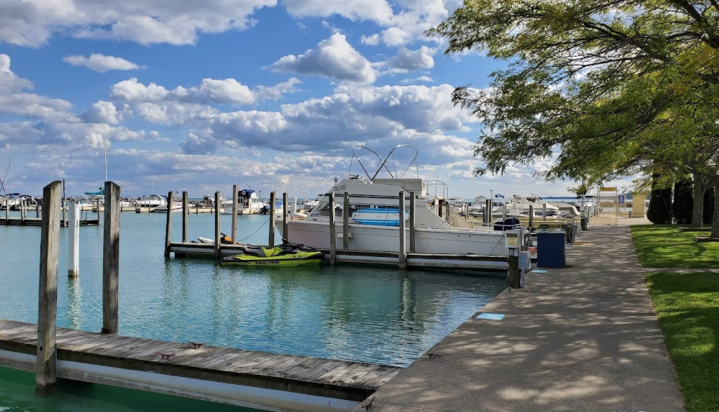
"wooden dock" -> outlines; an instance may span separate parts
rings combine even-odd
[[[23,219],[19,218],[6,218],[8,219],[4,218],[0,218],[0,226],[33,226],[40,227],[42,224],[42,218],[27,218]],[[84,219],[80,221],[80,226],[99,226],[100,224],[99,219]],[[68,220],[60,222],[61,227],[68,227]]]
[[[284,355],[209,346],[194,347],[189,343],[170,342],[86,332],[71,329],[57,328],[57,376],[61,378],[130,388],[269,410],[327,411],[332,410],[350,410],[398,373],[402,368],[381,365],[289,355]],[[38,325],[14,321],[0,320],[0,366],[35,372]],[[158,353],[175,355],[162,356]]]

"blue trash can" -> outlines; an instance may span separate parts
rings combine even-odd
[[[537,267],[561,268],[566,266],[565,233],[563,232],[541,232],[537,234]]]

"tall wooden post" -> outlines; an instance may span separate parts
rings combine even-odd
[[[546,221],[547,215],[547,204],[545,203],[543,203],[543,221]]]
[[[43,188],[43,200],[40,261],[38,322],[36,370],[36,390],[43,392],[51,391],[55,385],[57,372],[56,367],[57,356],[56,351],[57,284],[58,259],[59,247],[59,235],[61,192],[61,182],[56,180]]]
[[[120,227],[120,187],[113,182],[105,182],[104,227],[103,280],[103,323],[102,334],[117,334],[118,330],[118,315],[119,265]]]
[[[347,250],[350,247],[348,246],[349,240],[349,211],[350,207],[349,196],[348,192],[344,192],[343,205],[343,249]]]
[[[164,256],[169,258],[170,254],[171,233],[172,223],[171,202],[173,197],[173,193],[171,190],[168,194],[168,202],[170,202],[170,206],[168,208],[166,218],[166,226],[165,243],[165,247]]]
[[[330,264],[333,265],[336,263],[336,238],[335,215],[335,206],[334,193],[329,193],[329,236]]]
[[[502,215],[503,223],[507,218],[507,207],[506,203],[503,203],[502,206]]]
[[[401,269],[406,269],[407,265],[406,242],[406,223],[404,218],[405,208],[405,192],[400,190],[399,195],[399,205],[398,209],[399,217],[399,255],[398,253],[399,267]]]
[[[188,240],[188,217],[189,213],[188,204],[188,192],[183,190],[182,199],[182,242],[187,244]],[[170,208],[173,207],[171,203]]]
[[[238,185],[234,184],[233,187],[233,198],[231,226],[231,231],[232,231],[231,235],[232,243],[235,244],[237,243],[237,224],[238,206],[239,198]]]
[[[220,238],[220,232],[221,228],[220,223],[220,208],[221,198],[220,193],[218,190],[215,194],[215,203],[214,207],[215,219],[215,233],[214,240],[215,256],[218,260],[222,254],[220,249],[221,245]]]
[[[276,193],[272,190],[270,198],[270,214],[268,244],[270,248],[275,247],[275,230],[276,226],[275,225],[276,203]]]
[[[530,205],[529,208],[529,220],[528,224],[530,232],[532,231],[533,224],[533,220],[534,210],[533,205]]]
[[[288,234],[289,230],[288,225],[288,195],[287,193],[283,193],[283,232],[282,236],[283,240],[288,241]]]
[[[522,238],[521,229],[517,233],[517,240],[516,249],[509,249],[508,264],[509,264],[508,271],[508,284],[510,288],[515,289],[522,288],[522,276],[521,271],[519,268],[519,251],[522,250]]]
[[[68,276],[73,277],[79,276],[79,232],[80,210],[79,204],[73,202],[69,204],[69,223],[67,232],[68,234]]]
[[[409,243],[409,250],[412,254],[416,252],[416,245],[415,241],[416,235],[416,224],[415,203],[416,199],[415,198],[415,192],[410,192],[409,229],[410,236]]]
[[[443,209],[444,199],[439,199],[438,208],[438,215],[439,217],[443,217]]]

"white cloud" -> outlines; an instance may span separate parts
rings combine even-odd
[[[347,0],[339,1],[317,0],[282,0],[282,4],[287,10],[289,14],[299,17],[315,16],[326,17],[336,14],[347,18],[351,20],[371,20],[381,23],[388,23],[393,15],[392,7],[384,0]]]
[[[33,84],[29,80],[23,79],[14,74],[11,69],[11,60],[9,56],[5,54],[0,54],[0,93],[5,94],[25,90],[29,90],[33,88]]]
[[[119,124],[123,119],[123,115],[112,102],[102,101],[98,101],[91,106],[85,113],[82,118],[89,123],[105,123],[113,125]]]
[[[362,44],[374,46],[378,45],[380,41],[380,37],[379,34],[374,34],[370,36],[362,36],[361,41]]]
[[[132,70],[140,68],[138,65],[122,58],[93,53],[88,57],[78,55],[64,56],[63,61],[74,66],[84,66],[91,70],[103,73],[112,70]]]
[[[290,93],[294,93],[300,91],[295,86],[302,83],[298,78],[293,77],[285,81],[273,86],[257,86],[258,91],[257,93],[257,97],[262,100],[271,100],[275,101],[280,99],[285,94]]]
[[[147,85],[138,82],[136,77],[131,79],[119,82],[112,86],[109,95],[111,99],[133,102],[162,102],[207,103],[234,104],[253,104],[256,100],[255,94],[246,86],[230,78],[222,80],[204,78],[199,87],[186,88],[179,86],[171,91],[154,83]]]
[[[419,49],[415,51],[402,47],[398,50],[397,54],[388,61],[388,65],[396,71],[403,72],[425,69],[431,69],[434,65],[434,60],[432,56],[436,51],[436,50],[423,46]]]
[[[301,55],[286,55],[269,67],[273,70],[321,76],[339,80],[363,84],[374,83],[376,74],[369,61],[350,45],[343,34],[335,33],[329,38],[319,43],[316,49],[310,50]]]
[[[241,1],[207,0],[201,2],[186,0],[171,1],[159,0],[124,0],[119,2],[111,0],[24,0],[0,2],[0,41],[16,45],[36,47],[46,43],[55,32],[68,33],[77,37],[128,40],[143,44],[166,43],[178,45],[195,44],[199,33],[219,33],[231,30],[242,30],[255,23],[250,17],[258,8],[276,6],[277,0],[245,0]]]
[[[420,76],[416,78],[406,79],[401,80],[401,83],[405,84],[417,82],[435,82],[433,81],[435,80],[428,76]]]

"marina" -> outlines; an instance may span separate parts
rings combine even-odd
[[[163,359],[157,352],[180,354],[193,341],[217,348],[219,366],[225,358],[245,358],[245,352],[261,352],[264,360],[273,364],[271,354],[284,357],[281,363],[287,366],[299,358],[316,365],[318,359],[325,359],[332,371],[345,364],[348,370],[378,371],[387,374],[409,364],[474,310],[488,301],[506,286],[505,278],[493,276],[407,271],[386,268],[336,267],[325,265],[312,268],[298,267],[289,272],[268,268],[223,268],[208,260],[165,259],[161,252],[162,227],[167,216],[162,214],[123,214],[121,252],[118,328],[121,342],[147,340],[143,354],[152,363],[161,363]],[[102,261],[88,256],[98,256],[96,245],[102,245],[103,227],[81,227],[80,252],[82,258],[78,276],[58,283],[58,376],[62,378],[64,328],[70,329],[67,333],[89,332],[88,339],[103,339],[108,335],[96,335],[105,325],[101,313]],[[27,370],[32,351],[28,349],[37,335],[30,332],[37,317],[36,283],[25,277],[17,277],[21,272],[36,272],[37,250],[35,246],[28,249],[26,259],[8,259],[0,276],[0,282],[21,299],[0,299],[0,318],[9,320],[3,325],[24,330],[20,343],[4,327],[0,340],[14,349],[8,352],[26,354],[24,361],[5,352],[5,365]],[[268,216],[254,215],[241,217],[240,230],[247,234],[241,239],[255,243],[266,243]],[[7,253],[15,245],[25,244],[38,236],[37,228],[6,227],[0,239],[0,249]],[[355,394],[339,395],[324,382],[321,397],[343,400],[351,399],[352,404],[339,409],[349,410],[376,387],[344,389]],[[204,235],[217,217],[213,215],[193,216],[188,222],[188,236]],[[60,236],[59,266],[67,265],[65,236]],[[243,397],[239,402],[220,397],[211,399],[242,405],[257,406]],[[207,395],[182,390],[185,396],[208,399]],[[156,250],[133,246],[154,244]],[[271,403],[264,402],[262,408],[273,411]],[[162,393],[176,393],[168,390],[149,387]],[[99,354],[109,349],[94,345]],[[307,391],[289,391],[305,396]],[[303,410],[300,401],[293,410]],[[182,222],[175,220],[176,229],[180,229]],[[141,290],[134,287],[139,281],[143,286]]]

